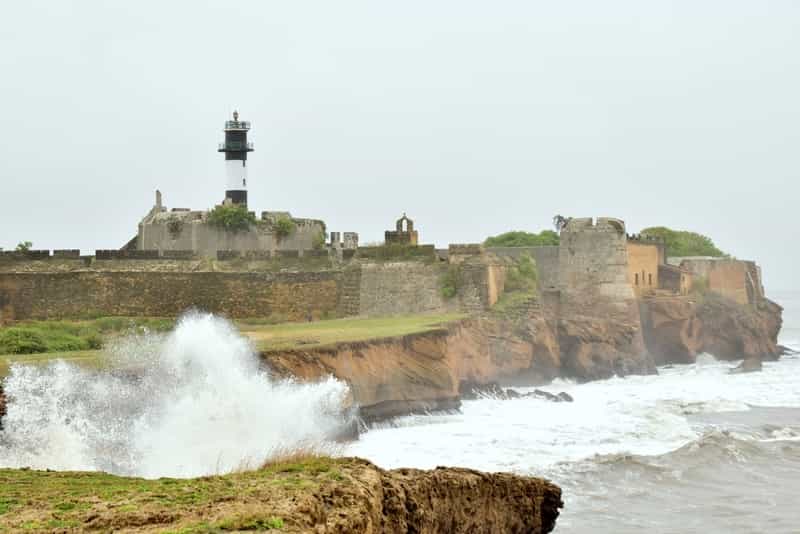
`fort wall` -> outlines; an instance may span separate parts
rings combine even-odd
[[[590,300],[598,297],[617,303],[633,300],[635,296],[631,285],[628,281],[628,259],[627,238],[623,221],[609,218],[598,218],[596,223],[590,218],[570,219],[562,230],[559,252],[558,272],[559,276],[558,287],[566,299]]]
[[[366,316],[383,316],[413,313],[431,313],[455,308],[458,303],[446,300],[442,295],[440,281],[447,266],[420,262],[385,262],[383,263],[365,263],[360,266],[359,303],[359,314]]]
[[[539,285],[541,289],[550,289],[558,287],[559,271],[559,246],[539,246],[535,247],[488,247],[486,251],[501,258],[509,258],[517,260],[523,255],[529,255],[536,262],[539,279]]]
[[[14,320],[75,318],[100,315],[117,316],[175,316],[194,308],[233,317],[272,317],[296,321],[337,315],[339,300],[339,273],[335,271],[291,273],[219,272],[188,272],[75,271],[71,272],[0,272],[0,321]]]
[[[199,258],[170,259],[114,252],[107,260],[94,257],[65,258],[39,254],[4,256],[0,263],[0,322],[16,320],[75,318],[103,315],[114,316],[175,316],[193,308],[234,317],[272,317],[289,321],[361,315],[374,316],[457,311],[479,311],[488,309],[502,293],[505,267],[487,262],[485,254],[473,255],[458,268],[460,280],[457,295],[446,299],[442,292],[442,278],[450,266],[436,258],[433,247],[419,249],[407,258],[391,258],[386,250],[368,252],[343,262],[328,254],[286,257],[282,254],[259,257],[238,252],[219,255],[221,259]]]
[[[637,296],[643,296],[653,292],[660,287],[659,272],[659,266],[661,262],[661,252],[656,244],[644,241],[628,240],[627,244],[628,258],[628,280]]]
[[[214,257],[218,251],[301,251],[308,251],[324,244],[326,232],[324,223],[318,220],[293,218],[286,212],[264,212],[258,222],[246,230],[232,231],[215,227],[208,223],[208,212],[183,210],[161,211],[155,208],[140,222],[136,242],[136,249],[140,251],[194,251],[203,256]],[[273,225],[276,220],[284,217],[292,220],[295,228],[287,235],[279,237]]]

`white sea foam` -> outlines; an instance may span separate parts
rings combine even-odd
[[[347,386],[333,378],[313,385],[273,380],[263,371],[249,342],[238,334],[230,323],[210,315],[192,314],[181,319],[174,332],[165,336],[146,335],[125,340],[111,349],[111,357],[132,371],[125,374],[91,371],[60,362],[44,367],[14,366],[4,385],[9,404],[0,438],[0,466],[64,469],[99,470],[150,477],[167,476],[185,477],[228,471],[244,465],[257,465],[273,451],[321,446],[348,422],[343,409]]]
[[[698,364],[661,368],[659,376],[634,376],[581,384],[560,379],[546,388],[552,392],[566,391],[576,399],[574,403],[552,403],[530,397],[505,401],[488,399],[463,402],[462,414],[404,418],[395,426],[372,430],[349,447],[348,453],[365,456],[387,467],[411,466],[420,467],[453,464],[488,470],[509,469],[522,472],[535,472],[560,462],[578,460],[604,454],[658,455],[674,450],[699,437],[705,429],[689,417],[698,414],[749,410],[752,405],[800,407],[800,357],[788,357],[776,362],[765,362],[763,372],[748,374],[728,374],[734,364],[703,357]]]

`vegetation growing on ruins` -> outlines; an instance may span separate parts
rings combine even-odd
[[[720,257],[728,255],[716,247],[711,238],[704,235],[693,232],[685,231],[678,231],[663,227],[652,227],[642,230],[641,234],[647,236],[661,238],[665,241],[667,255],[671,257],[696,256],[703,256]]]
[[[458,265],[450,265],[440,279],[440,288],[442,296],[446,299],[451,299],[455,297],[461,284],[461,272]]]
[[[167,228],[171,238],[175,239],[180,236],[182,232],[184,223],[181,219],[175,216],[171,216],[167,223]]]
[[[514,264],[508,267],[505,284],[505,291],[510,292],[522,292],[535,294],[537,290],[538,276],[538,272],[535,260],[529,254],[523,254]]]
[[[520,258],[507,267],[505,284],[503,293],[493,308],[494,311],[500,313],[507,313],[527,304],[530,300],[536,297],[538,292],[538,271],[535,260],[529,254],[522,254]]]
[[[209,212],[208,223],[213,226],[223,230],[235,232],[244,231],[248,229],[257,222],[254,213],[248,211],[246,207],[235,205],[219,205]]]
[[[295,231],[296,227],[296,223],[290,218],[286,216],[280,216],[274,221],[272,225],[276,235],[278,239],[282,239],[287,237]]]
[[[312,243],[312,247],[314,250],[318,250],[322,249],[325,245],[326,241],[326,232],[320,230],[314,237]]]
[[[539,233],[534,233],[522,231],[513,231],[487,238],[484,244],[488,247],[521,247],[544,246],[555,246],[559,245],[560,239],[558,234],[551,230],[544,230]]]

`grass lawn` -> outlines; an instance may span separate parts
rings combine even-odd
[[[88,530],[102,532],[116,531],[202,533],[258,530],[305,531],[302,525],[294,523],[291,517],[305,517],[295,509],[315,496],[331,492],[334,487],[356,487],[351,474],[362,464],[353,459],[333,459],[325,457],[299,457],[271,463],[257,470],[191,479],[164,479],[152,480],[120,477],[102,473],[37,471],[31,470],[0,469],[0,532],[36,531],[43,532]]]
[[[96,344],[101,346],[102,340],[121,335],[128,331],[146,328],[155,331],[166,331],[173,327],[175,321],[168,319],[103,318],[89,321],[41,321],[20,323],[8,328],[0,328],[0,339],[12,340],[5,345],[0,341],[0,377],[5,376],[13,363],[38,364],[60,359],[88,367],[102,367],[105,363],[104,352],[99,349],[92,349],[81,341],[89,338],[96,341],[94,336],[100,336],[101,341]],[[463,314],[439,314],[435,315],[417,315],[382,318],[351,318],[299,323],[265,324],[266,320],[240,320],[235,322],[242,334],[253,340],[258,350],[263,351],[315,348],[346,342],[353,342],[392,337],[435,330],[445,323],[464,318]],[[9,347],[28,351],[35,350],[46,350],[46,352],[22,353],[10,353]],[[9,331],[16,331],[10,336]]]
[[[303,323],[287,323],[276,325],[253,325],[241,320],[238,325],[243,334],[252,339],[259,350],[266,351],[321,347],[346,342],[354,342],[393,337],[435,330],[439,328],[445,323],[457,320],[465,316],[461,314],[441,314],[437,315],[418,315],[378,318],[351,318]]]

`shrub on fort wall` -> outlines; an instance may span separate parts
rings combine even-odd
[[[174,239],[178,238],[182,232],[184,224],[182,220],[175,216],[171,216],[167,222],[167,228],[171,238]]]
[[[295,231],[296,227],[296,223],[290,218],[286,216],[280,216],[273,222],[272,226],[275,233],[279,240],[287,237]]]
[[[641,231],[641,235],[660,238],[664,240],[666,248],[666,252],[669,257],[703,256],[718,257],[722,257],[728,255],[714,245],[712,239],[704,235],[693,232],[685,231],[678,231],[665,227],[650,227]]]
[[[522,247],[545,246],[555,246],[559,245],[560,239],[559,235],[555,232],[551,230],[543,230],[540,234],[522,231],[513,231],[487,238],[484,243],[485,247]]]
[[[524,254],[511,265],[507,269],[505,285],[505,292],[523,292],[531,295],[535,295],[537,291],[538,277],[538,271],[535,260],[528,254]]]
[[[208,214],[208,223],[212,226],[222,230],[234,232],[247,231],[251,226],[256,224],[256,218],[254,213],[248,211],[246,207],[238,206],[221,205],[216,207]]]
[[[456,265],[450,265],[440,279],[440,289],[442,297],[449,300],[455,297],[458,293],[459,287],[461,286],[462,280],[460,268]]]
[[[312,246],[314,250],[321,250],[325,246],[326,240],[326,232],[320,230],[314,237],[312,242]]]

